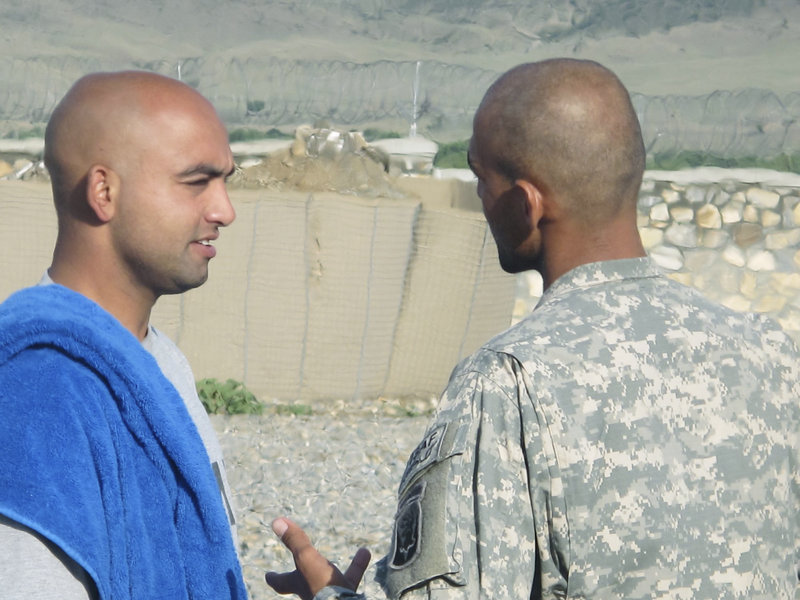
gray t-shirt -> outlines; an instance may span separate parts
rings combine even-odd
[[[232,502],[232,495],[228,482],[221,447],[208,415],[198,396],[194,376],[186,357],[172,341],[154,327],[150,325],[148,334],[142,342],[143,346],[156,360],[163,373],[180,394],[205,446],[222,495],[223,503],[230,522],[234,541],[237,542],[234,512]]]
[[[0,514],[0,594],[4,600],[22,599],[31,600],[83,600],[96,597],[93,583],[85,571],[50,541],[16,522]],[[231,491],[227,480],[221,447],[209,418],[197,394],[194,377],[187,359],[180,350],[167,336],[150,326],[146,337],[142,342],[144,347],[155,359],[165,377],[169,380],[180,394],[205,446],[220,489],[224,506],[228,515],[235,544],[238,548]],[[46,272],[39,284],[51,284],[51,280]]]

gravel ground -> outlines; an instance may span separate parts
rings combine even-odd
[[[252,600],[281,598],[266,585],[263,576],[267,570],[283,571],[293,569],[292,557],[270,530],[271,519],[282,515],[289,516],[306,528],[318,549],[329,559],[344,567],[359,546],[367,546],[373,552],[373,562],[365,575],[361,589],[371,597],[383,597],[374,581],[374,562],[388,551],[391,524],[396,505],[396,489],[407,458],[421,438],[429,418],[431,400],[411,407],[395,405],[388,410],[383,400],[370,406],[350,407],[307,416],[268,414],[261,416],[211,416],[222,445],[237,512],[240,555],[245,579]]]
[[[237,513],[240,557],[251,600],[273,600],[279,598],[264,581],[265,571],[285,571],[294,569],[291,556],[271,531],[270,523],[276,516],[289,516],[306,529],[316,547],[330,560],[345,568],[358,546],[367,546],[374,557],[360,588],[370,598],[385,598],[374,578],[374,563],[388,551],[396,501],[396,491],[408,457],[422,437],[437,399],[425,398],[343,400],[315,403],[311,416],[298,416],[291,406],[267,404],[265,415],[210,415],[223,449]],[[540,293],[540,281],[524,274],[517,279],[517,300],[514,311],[514,322],[533,308]]]

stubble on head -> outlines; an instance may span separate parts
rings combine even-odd
[[[510,176],[526,178],[557,198],[565,210],[571,211],[576,219],[588,214],[594,219],[613,219],[627,202],[635,201],[644,168],[644,148],[639,124],[627,91],[617,77],[605,67],[592,61],[569,59],[553,59],[516,66],[500,77],[487,92],[480,110],[491,116],[497,151],[496,165]]]

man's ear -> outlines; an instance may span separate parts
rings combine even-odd
[[[525,204],[525,214],[529,225],[532,230],[538,229],[541,220],[543,219],[545,211],[545,200],[541,190],[537,185],[525,179],[519,179],[514,182],[516,187],[519,189],[523,196]]]
[[[105,223],[111,220],[117,207],[120,183],[118,175],[110,168],[103,165],[93,165],[88,172],[86,180],[86,196],[89,209],[100,222]]]

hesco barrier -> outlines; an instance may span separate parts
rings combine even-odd
[[[364,199],[336,194],[232,190],[238,220],[221,234],[207,284],[186,294],[160,298],[151,321],[175,341],[187,355],[197,378],[241,379],[259,398],[297,401],[439,394],[456,362],[510,323],[516,280],[500,270],[493,240],[476,203],[472,186],[463,183],[428,180],[422,185],[409,180],[418,197],[406,199]],[[0,182],[0,221],[8,247],[3,254],[2,298],[18,288],[35,283],[49,263],[56,230],[48,185],[23,182]]]
[[[480,211],[473,184],[408,177],[402,184],[412,192],[409,199],[362,199],[351,196],[234,190],[232,195],[239,217],[220,237],[207,284],[183,295],[160,299],[152,321],[174,339],[186,353],[197,376],[242,379],[260,398],[299,401],[439,394],[456,362],[511,322],[523,316],[535,305],[541,290],[539,277],[524,273],[516,279],[503,273],[498,265],[495,246]],[[691,173],[648,173],[639,196],[639,226],[646,249],[668,275],[735,309],[767,313],[800,343],[800,176],[754,171],[740,172],[710,169]],[[56,227],[48,185],[0,180],[0,222],[4,243],[0,297],[36,281],[49,264]],[[700,180],[711,171],[716,180]]]

